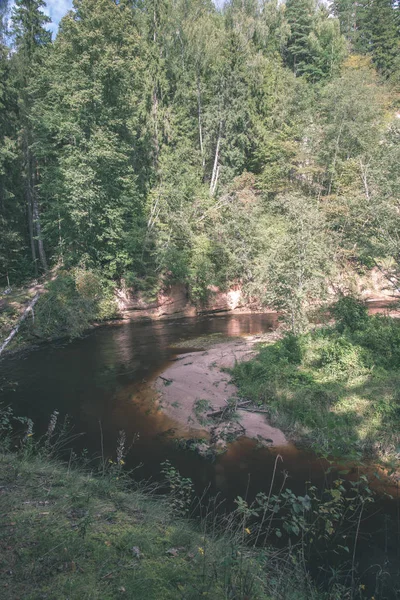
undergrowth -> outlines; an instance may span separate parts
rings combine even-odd
[[[15,419],[10,409],[2,408],[0,420],[0,577],[1,597],[5,600],[30,600],[67,598],[71,600],[97,599],[102,600],[124,597],[139,600],[196,600],[204,597],[212,599],[259,600],[320,598],[301,564],[285,551],[272,554],[244,543],[242,521],[223,524],[215,515],[215,506],[199,519],[193,519],[193,489],[190,480],[183,478],[168,462],[163,465],[169,494],[161,496],[157,487],[135,482],[124,470],[125,438],[121,431],[114,459],[103,458],[97,463],[76,457],[72,452],[66,465],[56,458],[60,450],[69,442],[67,433],[58,427],[56,411],[51,417],[46,435],[36,442],[32,422],[26,419]],[[20,433],[15,436],[15,425]]]
[[[94,323],[105,321],[118,317],[118,311],[113,292],[112,284],[106,280],[97,272],[81,268],[76,268],[68,270],[59,270],[56,277],[48,281],[34,309],[22,325],[18,334],[11,343],[8,349],[17,349],[37,342],[59,338],[68,338],[72,339],[78,337]],[[3,311],[3,325],[0,317],[0,334],[4,337],[9,333],[18,318],[10,319],[7,312]],[[20,307],[21,314],[24,308],[23,303]],[[11,303],[8,312],[14,309]]]
[[[11,408],[0,408],[0,584],[4,600],[85,599],[105,600],[123,597],[139,600],[197,600],[204,597],[217,600],[361,600],[390,597],[376,594],[387,588],[387,581],[379,572],[371,583],[364,584],[365,573],[359,572],[356,553],[361,526],[375,500],[365,477],[348,485],[339,477],[324,491],[308,484],[305,495],[295,495],[284,482],[277,490],[273,484],[281,456],[277,456],[268,494],[261,492],[252,501],[238,496],[235,509],[227,513],[221,510],[219,498],[195,497],[192,481],[181,475],[169,461],[163,464],[164,481],[162,487],[138,482],[125,469],[125,458],[129,450],[124,432],[120,432],[114,457],[90,460],[71,451],[67,463],[56,457],[73,442],[66,423],[59,424],[56,410],[51,416],[46,434],[39,440],[35,438],[33,421],[15,418]]]
[[[321,454],[358,459],[370,457],[395,465],[400,457],[400,322],[385,316],[368,316],[364,305],[351,298],[342,298],[334,308],[335,325],[315,328],[312,332],[297,336],[289,334],[276,343],[263,346],[254,360],[236,365],[233,371],[235,382],[239,388],[241,396],[267,408],[271,421],[297,441],[301,441]]]

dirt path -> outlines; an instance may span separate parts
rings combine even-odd
[[[239,408],[235,410],[237,399],[237,388],[232,384],[230,375],[221,369],[234,366],[235,361],[247,361],[255,355],[255,345],[261,341],[277,339],[278,334],[274,332],[269,334],[236,339],[219,343],[203,351],[190,352],[178,355],[177,360],[156,379],[155,386],[158,392],[161,408],[172,419],[195,430],[209,432],[211,442],[216,446],[223,446],[237,437],[244,436],[256,439],[266,445],[282,446],[289,443],[282,431],[270,425],[264,414]]]

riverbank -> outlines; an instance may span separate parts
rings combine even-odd
[[[299,563],[296,567],[280,553],[278,560],[272,551],[257,550],[243,543],[248,534],[240,520],[224,528],[215,522],[191,521],[173,511],[178,505],[175,496],[160,497],[136,484],[114,465],[95,475],[76,466],[64,465],[48,456],[24,451],[13,453],[2,451],[0,455],[0,498],[2,523],[0,529],[0,587],[3,600],[54,598],[69,598],[69,600],[131,598],[138,600],[175,600],[179,598],[194,600],[204,597],[220,600],[228,598],[264,600],[320,598]]]
[[[234,364],[233,381],[238,386],[240,398],[246,398],[265,410],[272,424],[282,429],[291,440],[311,448],[320,455],[356,461],[366,460],[386,465],[389,473],[398,471],[400,455],[400,414],[399,407],[400,325],[399,320],[377,315],[368,316],[365,306],[350,299],[345,299],[336,311],[336,324],[317,328],[303,335],[295,336],[289,335],[272,345],[264,344],[250,361]]]
[[[239,437],[244,436],[255,439],[262,445],[285,446],[289,443],[283,432],[277,428],[271,426],[262,410],[257,411],[257,407],[250,407],[248,402],[241,401],[237,389],[231,380],[231,375],[226,371],[234,367],[236,363],[250,360],[255,357],[257,346],[262,343],[270,343],[279,339],[282,334],[279,329],[268,333],[242,337],[227,338],[223,336],[207,336],[190,341],[177,347],[178,355],[173,363],[156,378],[155,387],[159,395],[159,406],[171,419],[188,428],[192,436],[202,439],[206,436],[209,440],[200,444],[199,452],[208,451],[210,445],[216,451],[225,449],[228,443]]]

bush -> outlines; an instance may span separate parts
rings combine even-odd
[[[367,308],[363,302],[351,296],[344,296],[339,299],[331,310],[332,315],[335,319],[336,323],[336,327],[338,331],[342,332],[346,329],[352,331],[356,331],[364,327],[368,319]]]
[[[320,366],[326,369],[332,374],[339,376],[346,375],[355,375],[360,374],[365,371],[366,366],[371,362],[369,358],[368,353],[365,349],[344,337],[334,337],[329,339],[321,351]]]
[[[388,369],[400,367],[400,328],[397,320],[388,317],[378,316],[369,317],[363,328],[353,333],[353,340],[365,348],[372,352],[374,364]]]
[[[35,320],[32,327],[34,335],[47,338],[67,336],[71,338],[79,336],[94,320],[105,320],[116,316],[116,306],[110,290],[97,273],[81,269],[60,272],[56,279],[48,283],[46,293],[40,298],[35,310]]]

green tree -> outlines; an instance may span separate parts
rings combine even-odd
[[[38,253],[42,270],[47,271],[47,263],[42,232],[40,202],[38,197],[39,173],[36,158],[32,151],[33,140],[31,122],[32,101],[30,93],[30,86],[36,77],[40,62],[43,49],[51,42],[51,33],[44,28],[50,20],[41,10],[46,4],[41,0],[16,0],[12,15],[13,32],[16,52],[14,64],[16,81],[16,87],[18,92],[19,120],[21,147],[24,164],[23,170],[28,222],[32,259],[36,275],[38,271],[37,260]]]
[[[396,65],[396,60],[400,51],[400,33],[399,12],[398,3],[393,0],[372,0],[368,4],[364,14],[364,21],[361,25],[361,36],[364,46],[368,52],[372,54],[374,62],[383,75],[388,76],[392,74]]]
[[[32,117],[36,139],[34,149],[40,160],[42,176],[41,193],[45,205],[44,228],[55,254],[67,263],[101,266],[105,275],[119,277],[132,262],[127,249],[128,244],[135,247],[141,243],[137,236],[144,201],[143,192],[138,185],[138,175],[146,166],[146,158],[150,153],[146,148],[147,139],[141,127],[142,100],[138,93],[144,73],[138,50],[138,35],[133,12],[128,2],[121,2],[117,5],[107,0],[79,0],[75,5],[75,11],[63,19],[58,36],[35,83],[33,94],[36,99]]]
[[[327,282],[327,276],[334,267],[333,254],[335,246],[333,235],[328,229],[324,215],[316,200],[295,192],[288,192],[276,200],[271,207],[270,223],[267,234],[268,244],[257,266],[256,289],[269,306],[273,306],[278,310],[283,312],[294,333],[299,333],[307,327],[307,314],[311,305],[325,296]]]
[[[345,40],[341,34],[338,20],[332,19],[329,10],[323,6],[318,7],[313,0],[287,0],[285,15],[290,28],[290,34],[286,44],[285,54],[286,62],[293,70],[296,75],[305,75],[312,81],[318,81],[322,79],[331,77],[338,72],[346,52]]]
[[[355,2],[348,0],[335,0],[333,4],[334,13],[338,16],[342,30],[356,52],[371,55],[377,67],[383,75],[387,77],[393,74],[399,67],[398,60],[400,37],[399,5],[396,0],[362,0]]]
[[[290,28],[290,34],[286,46],[286,62],[293,70],[296,75],[301,75],[305,73],[312,62],[312,53],[309,42],[309,37],[313,30],[315,18],[315,9],[314,0],[287,0],[285,15]]]
[[[25,209],[20,181],[20,170],[22,165],[17,148],[17,136],[18,126],[17,115],[18,109],[16,91],[9,48],[7,46],[7,25],[8,9],[7,2],[3,2],[0,8],[0,281],[9,285],[20,281],[27,273],[24,263],[24,256],[27,252],[25,231],[26,227]]]

